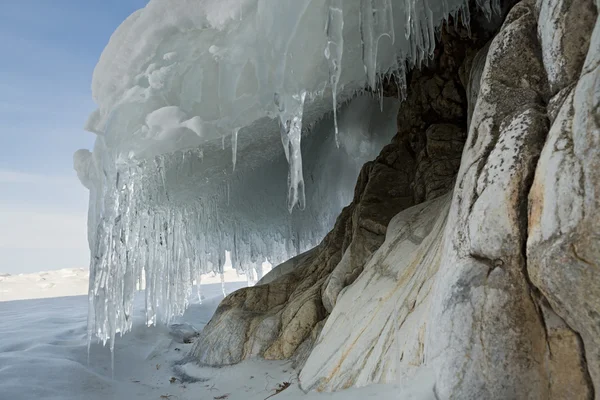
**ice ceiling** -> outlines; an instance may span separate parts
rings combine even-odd
[[[88,230],[91,253],[89,335],[105,342],[130,329],[134,291],[144,279],[148,323],[165,322],[184,311],[194,281],[202,272],[222,270],[226,250],[231,251],[232,264],[241,271],[258,270],[265,257],[275,264],[317,244],[332,226],[342,207],[350,202],[360,166],[374,158],[395,133],[398,101],[381,98],[382,79],[393,79],[405,91],[405,71],[426,61],[433,55],[436,30],[447,16],[459,13],[468,18],[468,8],[464,0],[154,0],[131,16],[114,32],[93,74],[93,95],[98,106],[85,127],[98,135],[93,151],[79,150],[73,158],[79,178],[90,191]],[[477,0],[486,15],[499,6],[486,0]]]

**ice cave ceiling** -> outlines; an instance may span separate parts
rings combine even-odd
[[[133,14],[115,31],[93,74],[93,96],[98,106],[85,127],[98,135],[93,151],[79,150],[73,158],[78,175],[90,192],[88,233],[92,257],[90,280],[90,336],[106,340],[131,328],[132,299],[138,282],[145,278],[148,323],[167,320],[185,309],[194,279],[202,272],[222,269],[226,250],[231,251],[233,266],[242,271],[258,267],[266,257],[275,264],[318,244],[352,196],[358,172],[364,163],[374,158],[395,133],[398,100],[383,98],[383,81],[390,78],[403,91],[406,71],[423,63],[433,55],[437,30],[444,19],[461,12],[464,19],[468,19],[468,4],[462,0],[155,0]],[[500,3],[478,0],[478,6],[488,18]]]

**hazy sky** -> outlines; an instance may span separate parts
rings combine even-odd
[[[144,6],[148,0],[4,0],[0,9],[0,273],[22,273],[62,268],[87,267],[89,258],[86,238],[87,190],[80,185],[72,168],[72,153],[80,148],[92,148],[94,135],[83,130],[83,126],[90,112],[95,109],[90,90],[93,69],[111,34],[122,21],[134,11]]]

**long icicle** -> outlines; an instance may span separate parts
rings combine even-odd
[[[232,161],[233,171],[235,171],[236,164],[237,158],[237,154],[238,136],[239,128],[235,128],[232,134]]]
[[[330,0],[329,10],[326,28],[327,39],[327,45],[324,53],[329,65],[330,84],[332,89],[333,107],[334,121],[335,139],[336,147],[340,147],[338,122],[337,117],[337,105],[338,84],[341,76],[343,51],[344,47],[343,30],[344,25],[343,0]]]

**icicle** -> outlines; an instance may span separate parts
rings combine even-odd
[[[344,41],[343,36],[344,18],[342,0],[330,0],[328,19],[326,26],[327,44],[325,51],[325,57],[329,63],[329,68],[330,82],[332,89],[333,104],[334,124],[336,146],[339,148],[340,144],[339,139],[339,132],[337,116],[337,103],[338,85],[341,75]]]
[[[498,0],[491,0],[492,5],[490,6],[490,0],[477,0],[476,2],[478,7],[483,11],[484,15],[488,21],[490,21],[492,16],[492,8],[496,9],[495,8],[495,4],[492,4],[497,1]]]
[[[471,37],[470,20],[470,13],[469,9],[468,2],[463,4],[461,7],[462,21],[463,26],[467,29],[467,33],[469,37]]]
[[[257,263],[255,268],[257,281],[260,281],[263,277],[263,264],[264,262],[268,262],[267,258],[264,258],[264,260],[262,260]]]
[[[228,296],[225,288],[225,280],[224,273],[222,272],[220,273],[221,285],[223,296],[224,297]]]
[[[250,287],[254,285],[255,283],[254,276],[254,272],[253,267],[249,267],[246,272],[247,280],[247,286]]]
[[[274,104],[277,106],[280,118],[280,121],[282,125],[280,131],[281,139],[284,150],[284,153],[288,162],[289,162],[289,138],[287,132],[285,128],[285,122],[286,122],[282,116],[285,111],[285,105],[282,98],[279,93],[274,93]]]
[[[379,80],[379,96],[380,112],[383,112],[384,99],[383,92],[384,94],[383,84],[383,80],[381,77]]]
[[[376,60],[373,54],[374,40],[375,42],[373,31],[373,13],[372,0],[362,0],[359,12],[361,20],[360,21],[363,64],[369,85],[374,89]]]
[[[232,163],[233,167],[232,170],[235,171],[237,156],[237,150],[238,136],[239,128],[235,128],[232,134]]]
[[[222,150],[225,150],[225,136],[222,136]]]
[[[197,295],[199,304],[202,304],[202,274],[200,273],[198,274],[197,283]]]
[[[112,338],[110,343],[111,363],[111,379],[115,380],[114,379],[114,374],[115,354],[115,338]]]
[[[281,132],[281,136],[289,166],[288,175],[288,209],[290,213],[297,204],[301,210],[305,208],[305,199],[301,149],[302,119],[303,117],[304,103],[306,96],[306,92],[302,90],[301,94],[288,97],[280,110]],[[281,100],[279,96],[275,97]]]
[[[491,0],[491,5],[493,10],[497,16],[500,16],[502,13],[501,5],[500,0]],[[485,0],[486,2],[490,0]]]
[[[435,44],[435,31],[433,19],[433,13],[429,4],[429,0],[424,0],[424,4],[426,17],[427,21],[428,42],[427,46],[428,48],[428,54],[431,60],[434,56]]]
[[[363,49],[363,62],[369,85],[373,90],[377,90],[377,64],[379,40],[385,36],[389,37],[393,44],[395,41],[395,36],[392,9],[392,4],[390,0],[362,0],[359,13],[359,24],[361,36],[361,41]],[[413,0],[405,0],[409,3]],[[410,31],[406,34],[411,35]]]
[[[447,22],[450,14],[450,10],[448,5],[447,0],[441,0],[442,6],[442,11],[443,19]],[[485,0],[488,1],[490,0]]]
[[[165,197],[167,201],[169,201],[169,197],[167,189],[166,180],[165,164],[165,160],[163,156],[160,156],[155,159],[156,161],[158,171],[160,175],[163,188]]]
[[[405,25],[405,37],[408,41],[409,40],[411,35],[411,31],[413,20],[413,0],[405,0],[405,6],[404,11],[406,16]],[[446,0],[441,0],[444,1]]]

